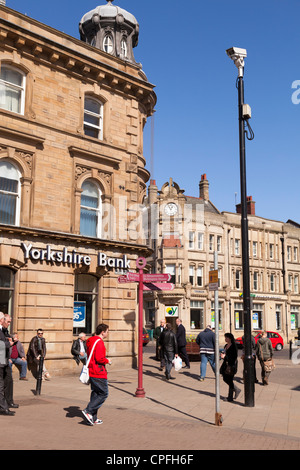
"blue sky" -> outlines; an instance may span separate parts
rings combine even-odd
[[[171,177],[184,189],[187,196],[199,196],[198,186],[202,174],[206,172],[210,185],[210,199],[220,211],[235,211],[235,203],[240,201],[240,187],[237,94],[236,87],[237,69],[224,51],[233,46],[246,48],[248,53],[245,63],[245,100],[252,108],[252,118],[250,122],[255,134],[254,141],[246,141],[247,192],[256,202],[256,214],[263,217],[283,221],[290,219],[300,222],[300,104],[292,103],[292,95],[299,99],[300,95],[291,85],[300,78],[300,0],[269,0],[245,2],[238,0],[115,0],[114,4],[126,9],[136,17],[140,26],[139,46],[134,50],[136,62],[141,62],[149,81],[156,86],[157,102],[154,123],[153,154],[151,150],[150,118],[146,126],[144,145],[144,154],[147,160],[147,167],[159,188]],[[44,2],[33,0],[6,0],[7,6],[79,39],[78,24],[83,15],[97,6],[107,3],[103,0],[55,0]]]

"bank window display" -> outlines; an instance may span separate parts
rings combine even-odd
[[[203,329],[204,327],[204,303],[203,301],[199,301],[191,300],[190,305],[190,315],[191,329]]]
[[[212,301],[211,306],[211,324],[212,328],[214,328],[216,327],[215,318],[215,306],[214,301]],[[219,302],[218,305],[219,326],[219,330],[223,329],[222,328],[222,318],[223,302]]]
[[[3,109],[20,114],[24,114],[25,96],[25,85],[26,77],[24,73],[17,69],[11,66],[5,64],[1,64],[0,79],[0,107]]]
[[[14,165],[7,161],[2,161],[0,164],[0,223],[4,224],[13,225],[19,225],[20,200],[20,182],[21,174]]]
[[[94,333],[96,328],[97,318],[98,292],[98,279],[94,276],[86,274],[80,274],[75,276],[74,306],[73,319],[73,334],[77,335],[82,332],[90,335]]]
[[[0,267],[0,311],[8,314],[13,318],[13,309],[14,287],[14,271],[4,267]]]
[[[101,209],[101,191],[97,184],[90,180],[86,180],[82,185],[81,203],[80,222],[80,234],[82,235],[100,238],[101,236],[101,222],[102,218]]]
[[[92,97],[86,96],[84,104],[84,134],[91,137],[102,140],[103,138],[103,104],[98,100]]]
[[[300,328],[300,319],[299,315],[300,307],[295,305],[291,305],[290,313],[291,321],[291,329],[294,330]]]
[[[252,326],[253,330],[259,330],[263,329],[263,304],[253,303],[252,316]]]
[[[244,328],[244,320],[243,303],[241,302],[235,302],[234,305],[235,324],[235,329],[239,330]]]

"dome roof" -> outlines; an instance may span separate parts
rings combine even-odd
[[[100,18],[115,18],[122,15],[126,21],[130,22],[133,25],[138,25],[136,18],[132,14],[125,10],[117,6],[112,5],[112,1],[108,1],[107,5],[101,5],[92,10],[84,15],[81,20],[79,24],[83,24],[92,19],[94,15],[99,15]]]

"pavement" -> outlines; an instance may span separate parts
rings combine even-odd
[[[89,426],[84,420],[81,411],[87,405],[90,395],[90,387],[81,383],[77,375],[51,377],[50,381],[42,382],[41,395],[35,395],[36,381],[28,374],[28,382],[18,380],[18,373],[14,370],[14,401],[20,405],[12,417],[0,415],[0,424],[2,431],[2,450],[96,450],[115,451],[113,455],[118,451],[138,451],[185,452],[196,453],[201,450],[300,450],[300,364],[287,358],[289,354],[274,356],[276,368],[271,374],[268,386],[255,385],[255,402],[253,407],[244,406],[244,387],[242,383],[242,364],[240,359],[236,382],[242,392],[235,402],[224,401],[229,388],[220,377],[220,406],[218,410],[223,418],[219,426],[215,424],[216,406],[214,375],[208,363],[206,379],[199,382],[200,361],[191,362],[191,368],[172,373],[173,378],[168,382],[154,357],[154,346],[150,344],[143,351],[143,385],[145,398],[136,397],[138,382],[138,371],[134,369],[122,370],[108,369],[109,385],[109,397],[98,413],[104,424]],[[257,375],[260,380],[260,367],[257,365]]]

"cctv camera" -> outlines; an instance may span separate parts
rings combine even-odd
[[[245,49],[234,47],[227,49],[226,52],[229,57],[234,60],[239,59],[237,58],[242,59],[247,57],[247,53],[246,49]]]

